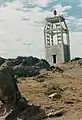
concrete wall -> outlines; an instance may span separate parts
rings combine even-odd
[[[59,45],[47,46],[45,48],[45,56],[47,61],[52,65],[53,65],[53,55],[56,55],[57,59],[56,63],[57,61],[57,63],[64,62],[64,50],[63,52],[64,48],[63,50],[63,44],[57,44]]]
[[[69,45],[64,45],[64,61],[66,62],[70,60],[70,49]]]
[[[50,46],[46,46],[45,49],[45,57],[48,62],[52,65],[53,65],[53,55],[56,55],[57,60],[56,63],[61,63],[69,60],[70,58],[69,50],[69,46],[67,45],[62,44],[64,43],[59,43],[61,44]]]

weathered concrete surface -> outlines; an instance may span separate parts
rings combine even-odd
[[[53,62],[53,55],[56,55],[56,63],[59,63],[65,62],[70,60],[69,46],[67,45],[62,44],[64,43],[59,43],[61,44],[50,46],[46,46],[45,49],[45,55],[46,59],[49,63],[51,65],[56,64],[54,63]]]

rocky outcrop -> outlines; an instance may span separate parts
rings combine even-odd
[[[46,60],[42,59],[39,59],[35,57],[29,56],[31,57],[21,57],[19,56],[15,59],[7,59],[3,62],[2,62],[1,66],[7,66],[12,67],[14,71],[14,75],[17,75],[19,77],[30,77],[34,76],[39,75],[41,69],[48,69],[50,65],[49,64]]]
[[[0,67],[5,61],[5,59],[1,57],[0,58]]]
[[[41,73],[39,73],[39,68],[38,68],[34,66],[27,66],[19,65],[14,67],[13,66],[14,74],[17,75],[19,77],[30,77],[35,76]]]
[[[8,67],[0,67],[0,100],[2,104],[2,108],[1,106],[0,110],[1,108],[0,112],[1,110],[0,114],[3,114],[5,111],[5,109],[7,113],[10,109],[14,108],[15,104],[18,98],[19,99],[21,97],[20,92],[18,90],[17,83],[16,85],[16,80],[15,80],[12,68]]]
[[[43,116],[46,116],[44,110],[41,109],[39,105],[37,105],[29,104],[27,100],[22,96],[18,89],[17,83],[15,77],[14,79],[13,69],[10,67],[5,66],[1,66],[0,69],[0,119],[3,120],[21,120],[19,119],[24,120],[39,120],[42,116],[41,114],[41,117],[40,115],[38,119],[34,119],[34,116],[36,116],[41,113],[42,115],[43,113]]]
[[[48,69],[50,66],[48,62],[44,59],[39,60],[36,64],[36,68],[37,67],[40,69]]]

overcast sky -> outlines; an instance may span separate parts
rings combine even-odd
[[[59,13],[64,15],[67,20],[66,21],[70,31],[70,35],[71,51],[71,57],[81,56],[82,58],[82,0],[0,0],[0,56],[5,57],[27,56],[35,56],[40,58],[44,58],[44,35],[43,31],[45,23],[45,18],[53,15],[53,10],[56,9]]]

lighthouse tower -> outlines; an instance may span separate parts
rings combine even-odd
[[[65,21],[65,18],[63,16],[57,15],[56,10],[54,12],[54,17],[52,17],[46,18],[46,23],[44,29],[44,35],[45,51],[45,57],[48,62],[52,65],[58,63],[66,62],[70,60],[70,50],[69,35],[69,31]]]

